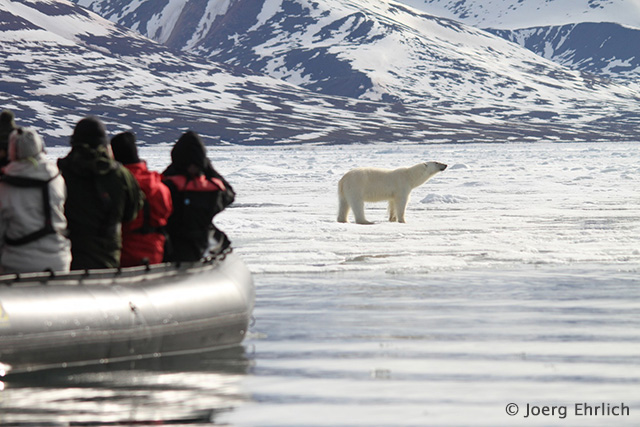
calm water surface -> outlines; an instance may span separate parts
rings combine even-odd
[[[324,426],[387,425],[425,426],[434,425],[595,425],[629,426],[640,425],[640,298],[638,272],[605,267],[568,270],[495,271],[435,273],[431,275],[373,277],[363,274],[256,276],[258,291],[255,322],[243,347],[229,351],[136,362],[71,371],[63,370],[6,377],[0,399],[0,425],[238,425],[249,426],[320,425]],[[614,408],[623,404],[630,408],[630,415],[588,416],[575,414],[575,404]],[[528,403],[530,407],[558,407],[554,415],[525,416]],[[520,407],[516,416],[507,415],[508,403]],[[561,407],[568,412],[561,418]]]

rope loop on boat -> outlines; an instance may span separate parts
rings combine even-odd
[[[233,248],[230,246],[229,246],[223,250],[220,254],[220,261],[224,261],[226,259],[227,255],[232,253],[233,252]]]
[[[46,273],[50,273],[48,274],[50,275],[42,277],[42,282],[44,285],[48,285],[49,281],[50,280],[55,278],[56,276],[55,272],[50,268],[47,269],[43,271]]]

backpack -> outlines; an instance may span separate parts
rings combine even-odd
[[[58,174],[48,180],[41,180],[30,178],[6,175],[0,176],[0,181],[12,186],[22,188],[41,188],[42,192],[42,198],[45,218],[43,228],[19,238],[15,239],[10,238],[5,235],[4,240],[7,245],[16,246],[24,245],[35,241],[48,235],[57,233],[52,224],[51,207],[49,195],[49,183],[61,174]]]

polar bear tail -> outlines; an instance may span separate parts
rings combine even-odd
[[[344,191],[343,185],[343,180],[341,179],[338,185],[339,209],[337,220],[339,222],[344,223],[348,222],[348,216],[350,209],[349,204],[345,196]]]

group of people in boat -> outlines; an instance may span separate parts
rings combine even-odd
[[[212,222],[213,217],[233,202],[235,194],[228,182],[216,172],[206,154],[206,148],[198,133],[191,131],[182,134],[171,150],[171,163],[162,174],[147,169],[146,162],[139,158],[135,135],[130,132],[119,133],[109,140],[104,123],[96,117],[86,117],[77,123],[70,139],[71,149],[67,156],[54,162],[47,157],[43,140],[34,128],[16,126],[14,113],[5,109],[0,115],[0,273],[15,273],[125,267],[166,262],[198,261],[207,254],[213,232],[220,241],[224,235],[216,230]]]

